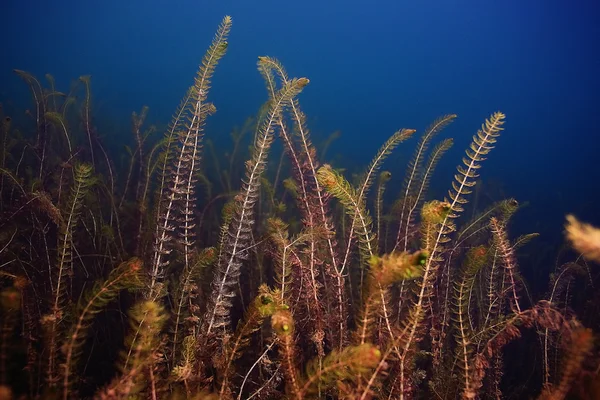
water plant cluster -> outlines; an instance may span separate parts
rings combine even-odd
[[[515,254],[537,234],[510,237],[509,222],[521,205],[514,199],[501,200],[468,216],[464,214],[481,169],[503,132],[506,115],[496,111],[486,119],[466,149],[445,199],[428,199],[428,187],[438,162],[454,142],[434,139],[457,115],[442,115],[421,133],[401,128],[385,141],[362,175],[351,177],[319,158],[297,96],[310,85],[307,77],[291,78],[276,58],[258,57],[258,69],[266,84],[267,100],[256,117],[233,136],[235,144],[226,169],[204,134],[206,119],[217,110],[210,101],[211,79],[220,59],[225,55],[232,18],[224,17],[194,79],[161,139],[155,142],[155,128],[146,126],[147,107],[132,115],[133,146],[127,148],[126,168],[118,168],[93,124],[90,79],[84,75],[70,93],[59,92],[48,74],[48,88],[29,72],[15,70],[32,91],[33,107],[26,112],[34,128],[23,134],[2,114],[0,166],[0,278],[1,298],[0,398],[53,399],[312,399],[451,399],[502,398],[503,392],[518,393],[503,383],[506,362],[515,358],[504,350],[514,342],[525,340],[537,347],[540,358],[518,360],[524,371],[534,363],[543,371],[525,394],[559,400],[570,394],[593,393],[598,384],[593,334],[568,305],[574,275],[588,264],[573,262],[560,267],[551,278],[549,295],[535,300],[528,296]],[[392,174],[382,169],[384,161],[399,145],[420,134],[401,188],[386,187]],[[570,239],[590,259],[600,259],[599,231],[570,217]],[[245,164],[238,162],[245,154],[241,132],[253,132]],[[270,157],[274,140],[281,142],[282,157]],[[388,205],[386,191],[393,191],[398,200]],[[204,143],[215,167],[210,167]]]

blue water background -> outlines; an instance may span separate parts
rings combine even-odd
[[[41,78],[46,72],[54,75],[59,89],[67,91],[70,81],[82,75],[91,74],[96,120],[113,121],[100,133],[105,141],[119,143],[129,130],[129,115],[147,104],[150,108],[149,121],[166,123],[191,82],[201,58],[224,14],[234,17],[228,53],[217,70],[210,97],[219,111],[209,121],[206,134],[218,143],[228,144],[230,129],[256,113],[267,94],[256,68],[257,55],[276,56],[293,76],[306,76],[312,81],[300,98],[316,144],[323,142],[330,133],[339,129],[343,134],[328,153],[350,172],[367,163],[384,140],[401,126],[423,130],[435,117],[452,112],[460,116],[440,137],[455,137],[455,146],[443,159],[432,183],[432,196],[442,197],[472,136],[491,113],[499,109],[507,115],[506,129],[482,170],[484,199],[512,196],[530,205],[518,215],[515,233],[541,231],[541,244],[560,245],[564,214],[571,212],[600,225],[598,196],[600,191],[600,5],[592,0],[422,1],[347,1],[321,0],[287,1],[258,0],[180,1],[145,0],[61,1],[3,0],[0,30],[4,42],[0,59],[0,98],[9,108],[29,104],[26,85],[11,72],[15,68],[26,70]],[[385,168],[393,168],[394,177],[388,193],[398,193],[407,160],[417,140],[416,136],[400,148]]]

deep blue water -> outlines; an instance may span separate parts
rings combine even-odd
[[[455,137],[455,145],[440,164],[432,185],[432,195],[443,196],[466,146],[485,118],[498,109],[507,115],[506,129],[481,172],[489,197],[512,196],[530,205],[520,213],[518,232],[540,231],[547,244],[560,242],[564,213],[573,212],[583,219],[599,224],[598,200],[600,181],[600,5],[592,0],[424,1],[335,1],[331,0],[275,1],[270,0],[168,1],[148,0],[60,1],[4,0],[1,6],[0,33],[3,39],[0,60],[0,99],[9,105],[29,104],[27,87],[11,70],[20,68],[40,77],[51,72],[63,90],[78,76],[91,74],[96,119],[111,119],[127,133],[130,114],[145,104],[150,106],[150,121],[166,123],[191,82],[201,58],[224,14],[234,17],[227,55],[217,69],[210,97],[219,111],[209,121],[207,135],[219,142],[218,136],[228,140],[228,130],[256,112],[267,95],[256,67],[257,55],[276,56],[293,76],[306,76],[312,81],[300,97],[316,144],[337,129],[343,133],[328,154],[338,154],[350,170],[366,163],[388,136],[401,126],[423,130],[435,117],[452,112],[460,116],[440,137]],[[403,145],[390,161],[396,173],[388,191],[399,190],[406,162],[418,137]],[[117,133],[100,132],[107,142],[120,140]]]

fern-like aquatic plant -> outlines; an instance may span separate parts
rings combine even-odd
[[[390,180],[392,175],[390,171],[382,171],[379,175],[375,205],[376,215],[376,229],[375,233],[378,240],[379,247],[383,247],[383,251],[385,251],[385,240],[382,240],[382,223],[384,218],[383,213],[383,198],[387,182]]]
[[[214,71],[219,61],[225,54],[227,47],[227,38],[231,28],[232,18],[227,15],[223,20],[210,47],[204,57],[196,77],[194,86],[189,90],[169,130],[165,160],[173,159],[167,183],[161,178],[160,207],[157,211],[159,222],[156,226],[154,252],[151,269],[151,278],[148,296],[152,299],[161,295],[162,289],[157,284],[162,278],[165,268],[169,263],[167,258],[170,253],[167,243],[174,239],[173,232],[176,228],[175,221],[180,218],[180,235],[179,240],[183,247],[184,267],[190,268],[194,238],[195,186],[199,169],[201,144],[206,117],[215,112],[214,106],[206,101]],[[173,150],[170,135],[176,135],[180,144]]]
[[[56,385],[59,379],[56,368],[59,328],[64,318],[64,303],[66,299],[67,276],[71,274],[73,266],[73,235],[78,222],[84,198],[95,181],[92,175],[93,169],[90,164],[79,164],[75,166],[74,179],[72,186],[70,199],[62,212],[63,216],[59,231],[58,256],[55,271],[55,277],[51,278],[52,302],[50,313],[44,317],[43,323],[47,330],[48,350],[47,380],[51,387]]]
[[[179,351],[182,334],[192,334],[185,331],[183,324],[186,318],[199,318],[199,315],[191,315],[190,305],[192,293],[197,289],[198,281],[198,277],[206,267],[213,264],[216,259],[216,248],[210,247],[200,252],[195,258],[194,262],[182,271],[179,280],[179,285],[174,297],[174,303],[172,311],[173,329],[171,338],[172,342],[171,354],[173,366],[177,363],[179,358]]]
[[[166,320],[166,315],[163,307],[158,303],[151,301],[144,301],[135,305],[130,312],[130,332],[126,339],[126,344],[125,348],[130,350],[122,352],[120,364],[121,373],[104,389],[97,394],[95,398],[105,400],[113,400],[129,398],[138,394],[143,390],[143,375],[146,368],[151,368],[159,348],[159,334]],[[157,399],[155,391],[151,398]]]
[[[309,242],[307,268],[311,278],[310,295],[316,304],[312,307],[314,311],[306,318],[311,320],[317,335],[322,335],[323,324],[327,322],[322,320],[322,314],[321,299],[325,298],[329,309],[337,310],[331,314],[339,318],[331,318],[332,339],[336,347],[340,349],[347,340],[347,322],[344,317],[347,309],[345,288],[346,284],[345,277],[346,272],[340,262],[338,254],[337,243],[334,235],[329,235],[323,242],[314,239]],[[284,125],[280,123],[280,133],[284,141],[285,147],[291,161],[295,179],[298,183],[300,188],[299,207],[303,215],[304,223],[310,230],[319,225],[326,231],[334,231],[334,224],[329,212],[329,195],[319,182],[317,175],[317,171],[320,166],[317,156],[317,152],[312,143],[306,121],[306,117],[302,111],[298,100],[294,97],[289,104],[290,116],[293,121],[296,134],[296,139],[299,144],[298,149],[295,148],[293,138],[288,134]],[[282,84],[289,82],[289,78],[282,64],[275,59],[266,57],[261,60],[265,68],[264,76],[270,92],[277,86],[274,75],[278,76]],[[322,284],[334,287],[334,291],[322,293],[319,288]],[[316,277],[321,274],[321,281]],[[317,347],[323,344],[315,343]],[[317,269],[321,265],[321,272]]]
[[[378,255],[377,244],[372,228],[372,219],[366,207],[365,201],[343,176],[337,172],[327,164],[319,169],[317,177],[321,186],[338,199],[342,204],[346,212],[349,216],[357,221],[355,231],[359,239],[359,247],[363,265],[372,257]]]
[[[428,167],[424,172],[422,169],[422,164],[431,140],[458,116],[454,114],[449,114],[441,117],[434,121],[426,130],[422,136],[418,144],[414,154],[408,165],[407,175],[405,178],[402,194],[402,205],[400,211],[400,215],[398,231],[395,243],[393,250],[398,250],[398,245],[404,245],[399,250],[403,251],[407,251],[407,233],[410,228],[412,213],[419,203],[423,194],[423,189],[428,181],[426,172],[432,169]],[[415,188],[420,181],[421,183],[420,188]],[[402,235],[404,235],[404,243],[402,243],[403,239]],[[434,150],[433,154],[437,153]]]
[[[235,370],[234,361],[240,358],[243,350],[249,345],[252,334],[260,328],[264,320],[271,316],[280,309],[288,309],[281,301],[281,296],[278,290],[269,290],[266,285],[261,285],[257,296],[248,308],[242,321],[239,323],[232,340],[225,345],[223,349],[223,360],[218,365],[221,381],[219,393],[221,398],[230,396],[232,388],[231,378]]]
[[[80,377],[78,365],[96,316],[125,289],[145,287],[142,299],[125,296],[118,306],[137,301],[129,317],[130,327],[114,378],[95,398],[203,399],[308,398],[352,399],[425,397],[450,398],[499,397],[503,345],[519,337],[521,328],[537,328],[544,336],[545,365],[558,336],[570,339],[564,374],[546,375],[544,395],[552,399],[563,397],[581,369],[592,345],[592,335],[557,310],[565,304],[559,290],[527,310],[520,302],[515,250],[534,235],[508,239],[506,224],[515,207],[510,200],[473,217],[458,231],[454,224],[472,188],[480,166],[501,130],[504,114],[494,114],[475,137],[445,201],[424,201],[434,167],[453,142],[448,138],[429,150],[431,139],[456,116],[444,116],[429,127],[417,145],[402,192],[389,217],[384,216],[383,192],[391,174],[382,172],[375,197],[375,225],[371,219],[369,192],[385,157],[414,131],[398,130],[383,146],[354,185],[328,165],[320,165],[296,96],[309,80],[290,78],[279,61],[261,56],[258,67],[266,82],[269,99],[261,109],[239,193],[231,199],[232,180],[239,176],[235,163],[243,147],[241,134],[233,134],[234,149],[223,172],[219,153],[213,148],[216,177],[200,169],[204,122],[216,110],[207,97],[214,69],[226,50],[231,19],[226,16],[204,58],[193,86],[188,90],[161,142],[148,149],[140,130],[147,108],[133,118],[136,148],[129,151],[132,160],[124,181],[114,185],[111,164],[91,124],[89,77],[82,77],[86,95],[81,103],[56,91],[52,76],[49,90],[28,73],[20,72],[32,90],[36,110],[29,114],[36,124],[36,147],[32,150],[1,118],[0,197],[0,281],[15,280],[14,286],[2,287],[0,350],[0,398],[7,383],[19,397],[28,383],[30,399],[61,394],[64,400],[83,395],[99,377],[89,369]],[[83,143],[95,173],[112,179],[87,196],[78,160],[81,153],[74,143]],[[573,222],[568,229],[579,249],[592,259],[597,252],[594,229]],[[139,202],[142,215],[157,170],[155,210],[139,220],[128,213],[130,203]],[[267,159],[275,135],[281,137],[283,148],[274,180],[267,173]],[[134,258],[109,271],[110,260],[126,260],[131,249],[146,262],[149,279],[143,279],[142,262]],[[25,366],[29,382],[10,383],[12,364]],[[49,263],[50,285],[45,284],[46,270],[29,267],[38,261],[51,260],[55,253],[59,261]],[[198,183],[207,187],[205,208],[196,212]],[[99,329],[99,339],[120,342],[119,330]],[[206,212],[226,197],[219,238],[217,213]],[[67,108],[78,103],[82,125],[72,124]],[[10,350],[20,337],[27,346],[27,358]],[[341,202],[342,213],[331,212],[329,202],[333,196]],[[212,179],[219,181],[226,193],[211,195]],[[118,218],[134,229],[137,235],[123,235]],[[40,316],[47,341],[37,343]],[[398,230],[387,244],[387,235],[399,217]],[[204,272],[213,272],[212,285],[203,285]],[[70,273],[80,262],[87,275]],[[17,281],[25,271],[28,283],[17,288]],[[47,308],[37,299],[46,295],[51,299]],[[90,365],[96,364],[97,346],[90,355]],[[252,251],[256,261],[243,268]],[[432,377],[428,392],[424,381],[422,376]],[[405,251],[381,254],[387,247]],[[98,282],[87,291],[88,277]],[[446,339],[447,332],[455,333],[454,340]],[[69,312],[78,297],[80,306]]]
[[[366,343],[371,341],[380,315],[386,315],[385,304],[387,298],[388,288],[394,283],[403,280],[412,280],[417,278],[421,273],[421,268],[425,262],[428,255],[424,252],[419,251],[414,254],[400,253],[391,253],[381,257],[374,255],[369,261],[370,266],[369,273],[363,287],[363,296],[362,307],[360,317],[357,323],[358,328],[356,332],[356,342],[362,344]]]
[[[470,290],[478,273],[485,264],[487,260],[485,247],[475,247],[468,252],[459,281],[455,285],[455,321],[456,358],[458,367],[461,371],[461,374],[464,378],[464,387],[471,387],[471,380],[473,373],[473,362],[472,358],[474,349],[471,340],[473,333],[473,326],[469,319],[471,319],[470,306],[472,300],[470,296],[471,292]]]
[[[374,180],[376,174],[383,162],[400,143],[406,140],[414,134],[415,129],[401,129],[394,133],[384,144],[370,163],[360,180],[356,195],[356,203],[365,203],[368,192]],[[351,221],[350,233],[347,242],[341,269],[343,270],[349,259],[353,233],[357,224],[360,231],[363,221],[359,219],[362,217],[356,211],[354,215],[350,215]],[[376,240],[374,243],[376,249],[378,244]],[[370,257],[378,252],[371,252]],[[361,272],[361,284],[363,275]]]
[[[267,157],[273,138],[273,130],[281,117],[283,109],[293,97],[299,94],[309,81],[305,77],[292,80],[285,85],[270,102],[269,110],[258,135],[252,157],[246,164],[246,176],[239,194],[235,197],[235,209],[233,218],[229,224],[227,238],[221,250],[216,273],[212,286],[212,292],[204,321],[203,335],[208,338],[217,328],[229,325],[232,291],[243,261],[247,256],[247,248],[250,242],[251,227],[254,222],[254,206],[257,200],[262,175],[264,171]]]
[[[582,365],[594,347],[594,336],[591,330],[578,325],[566,339],[567,343],[567,350],[564,357],[563,364],[562,375],[557,383],[553,385],[552,384],[546,385],[537,400],[562,400],[566,398],[577,376],[582,369]]]
[[[449,235],[456,230],[453,220],[461,215],[464,205],[467,201],[466,196],[471,193],[471,189],[476,183],[477,173],[486,155],[492,150],[504,123],[505,115],[497,111],[485,123],[474,137],[463,159],[464,166],[459,165],[449,195],[449,200],[441,213],[435,213],[435,218],[428,217],[424,211],[422,215],[431,221],[424,223],[423,247],[430,255],[423,270],[423,276],[417,291],[417,297],[412,307],[411,314],[400,360],[400,396],[405,396],[405,385],[408,380],[406,373],[408,366],[409,356],[415,345],[422,337],[420,330],[426,311],[425,305],[431,296],[438,268],[443,259],[444,245],[450,240]]]
[[[517,292],[516,262],[515,259],[513,246],[509,243],[505,229],[496,218],[492,218],[490,222],[490,226],[494,239],[496,247],[499,253],[499,257],[503,265],[508,286],[506,290],[509,294],[510,299],[509,300],[511,309],[517,312],[521,312],[521,309]]]
[[[300,372],[298,369],[298,350],[295,343],[295,326],[294,319],[290,311],[283,308],[272,315],[271,320],[271,325],[278,341],[279,353],[286,381],[286,391],[289,397],[298,400],[303,400],[302,389],[302,381]]]
[[[104,281],[97,282],[78,307],[77,317],[69,331],[68,335],[68,339],[64,346],[65,360],[63,367],[63,399],[66,400],[73,395],[73,389],[71,386],[71,377],[73,374],[73,369],[80,354],[85,341],[88,336],[88,331],[93,321],[93,319],[104,307],[115,299],[119,295],[122,290],[141,289],[144,283],[142,275],[142,265],[141,260],[135,258],[123,263],[111,271],[110,276]]]

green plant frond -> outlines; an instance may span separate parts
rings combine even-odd
[[[497,111],[487,120],[477,134],[473,136],[473,140],[466,152],[467,157],[462,159],[464,166],[457,166],[458,173],[452,183],[453,189],[449,191],[450,200],[446,201],[444,206],[424,207],[422,214],[423,218],[422,235],[422,248],[429,252],[430,256],[424,269],[424,274],[416,304],[416,315],[420,318],[424,315],[423,304],[431,294],[431,286],[435,280],[440,263],[444,261],[445,244],[450,241],[450,234],[455,231],[456,227],[452,220],[460,215],[463,210],[463,206],[467,201],[466,196],[471,192],[470,188],[475,185],[476,171],[481,167],[481,163],[493,147],[504,123],[505,115]],[[411,327],[410,332],[417,332],[419,318]],[[404,348],[412,346],[410,340]]]
[[[463,273],[469,280],[474,278],[479,272],[489,261],[490,254],[489,250],[486,246],[480,245],[481,246],[474,247],[468,250],[464,260],[462,269]]]
[[[241,356],[240,352],[248,343],[251,335],[258,330],[265,319],[272,316],[275,312],[283,306],[281,302],[279,291],[270,289],[264,284],[259,287],[258,294],[251,303],[243,318],[239,323],[230,348],[226,353],[228,353],[227,357],[233,360]]]
[[[194,93],[194,88],[193,86],[187,89],[186,95],[185,95],[176,109],[168,126],[168,128],[164,135],[163,144],[164,147],[162,152],[164,155],[163,157],[168,161],[172,156],[170,150],[172,145],[175,141],[176,136],[175,133],[182,130],[184,121],[188,118],[189,105]],[[166,171],[167,165],[166,162],[161,170]]]
[[[455,359],[461,375],[460,380],[463,386],[467,388],[471,386],[471,382],[473,371],[472,355],[474,350],[473,345],[469,338],[472,334],[472,330],[469,323],[468,307],[469,301],[467,293],[469,284],[467,280],[463,277],[459,283],[455,287],[455,296],[457,297],[454,304],[455,309],[455,313],[452,319],[455,330],[454,338],[456,342]]]
[[[271,317],[271,327],[277,339],[280,361],[283,368],[287,384],[286,391],[291,398],[302,399],[302,383],[299,370],[297,366],[298,360],[298,350],[295,345],[295,328],[294,319],[288,307],[283,306],[274,313]]]
[[[277,284],[281,289],[281,296],[287,296],[288,294],[287,287],[291,284],[292,274],[292,267],[289,261],[293,247],[289,240],[288,225],[278,218],[269,218],[267,222],[267,228],[270,239],[275,247],[273,260],[275,267],[275,280]]]
[[[461,275],[459,279],[454,285],[454,301],[452,304],[454,309],[452,319],[454,323],[455,330],[454,334],[456,347],[455,354],[456,364],[459,368],[461,375],[461,380],[463,387],[467,388],[471,387],[472,375],[475,373],[473,365],[472,355],[475,349],[471,340],[475,327],[472,320],[471,309],[473,289],[477,275],[482,268],[487,264],[489,257],[489,250],[484,246],[480,246],[472,248],[468,251],[461,268]]]
[[[405,184],[409,188],[413,181],[412,181],[419,173],[421,166],[421,164],[427,151],[429,144],[434,137],[453,121],[458,116],[455,114],[447,114],[449,115],[444,115],[436,119],[425,131],[421,137],[414,154],[408,165],[408,169],[407,180]]]
[[[382,171],[379,175],[379,184],[384,184],[388,182],[391,178],[392,177],[392,173],[389,171]]]
[[[266,177],[262,176],[264,177],[261,177],[261,187],[262,189],[265,193],[267,197],[266,198],[274,202],[274,198],[275,194],[273,185],[270,180]]]
[[[208,178],[205,173],[198,171],[197,175],[196,176],[200,183],[204,188],[205,190],[204,194],[205,198],[205,200],[211,199],[212,197],[212,183]]]
[[[453,213],[452,217],[458,216],[463,210],[463,205],[467,203],[466,196],[471,193],[471,189],[476,183],[475,179],[478,177],[477,171],[481,166],[481,162],[485,160],[485,156],[493,149],[497,138],[503,129],[505,115],[500,112],[496,112],[490,118],[486,120],[481,129],[473,136],[473,140],[466,151],[466,157],[462,157],[464,166],[457,166],[458,174],[455,174],[455,179],[452,183],[452,189],[448,193]]]
[[[375,202],[376,220],[376,229],[375,233],[377,238],[381,238],[381,226],[384,221],[385,217],[383,214],[383,198],[387,182],[391,179],[392,174],[388,171],[382,171],[379,175],[378,183],[377,188],[377,193]]]
[[[143,391],[146,384],[143,378],[144,368],[152,363],[160,349],[160,333],[167,317],[163,306],[153,301],[143,301],[134,305],[129,314],[130,331],[125,340],[125,348],[130,350],[122,352],[118,365],[120,373],[103,392],[118,398],[129,398]],[[108,396],[104,397],[100,394],[100,398],[111,398]]]
[[[419,204],[421,199],[423,198],[428,189],[430,180],[437,165],[442,156],[452,147],[453,143],[453,138],[447,138],[442,141],[434,147],[430,154],[427,162],[425,167],[422,171],[420,175],[420,183],[415,194],[417,201],[413,207],[413,208]]]
[[[265,319],[271,317],[278,309],[287,309],[281,302],[281,295],[278,290],[271,290],[264,284],[259,287],[258,294],[245,312],[244,317],[238,324],[236,331],[232,339],[223,348],[224,358],[223,362],[220,366],[221,384],[221,395],[230,389],[230,384],[229,380],[235,371],[234,361],[242,356],[242,352],[248,345],[253,334],[260,329]]]
[[[259,56],[258,69],[264,80],[270,100],[275,94],[278,90],[278,86],[275,77],[273,73],[273,62],[279,63],[277,61],[268,57],[264,56]]]
[[[170,339],[172,343],[172,354],[174,363],[178,358],[179,354],[178,349],[181,340],[179,336],[185,317],[190,315],[189,309],[191,293],[196,289],[197,282],[204,269],[216,262],[217,254],[215,247],[208,247],[200,251],[194,258],[192,263],[185,266],[179,278],[179,283],[174,297],[174,301],[172,313],[173,327],[173,331]]]
[[[30,85],[30,89],[41,95],[42,88],[41,85],[35,76],[34,76],[30,73],[26,71],[17,69],[14,69],[13,72],[14,72],[27,83]]]
[[[173,379],[177,382],[183,382],[189,380],[191,375],[193,372],[194,364],[196,357],[197,341],[195,335],[188,335],[183,339],[182,344],[182,351],[181,360],[179,364],[172,369],[172,373]]]
[[[450,214],[451,210],[451,206],[449,202],[445,201],[432,200],[432,201],[425,203],[421,211],[421,215],[422,219],[425,224],[430,224],[437,225],[443,223],[444,220],[447,219]]]
[[[421,137],[413,155],[408,164],[406,174],[403,185],[400,198],[402,202],[400,209],[400,226],[399,233],[406,229],[403,224],[406,219],[406,214],[410,208],[409,199],[414,199],[412,204],[418,204],[420,197],[416,195],[419,177],[425,175],[422,169],[422,164],[431,141],[435,136],[439,132],[456,118],[456,114],[449,114],[440,117],[433,122],[425,131]]]
[[[91,75],[83,75],[79,77],[79,81],[83,83],[85,84],[83,85],[89,85],[91,80]]]
[[[524,234],[520,236],[513,240],[513,251],[515,251],[527,244],[532,240],[540,236],[540,235],[541,234],[533,232],[535,233]]]
[[[47,379],[55,385],[58,380],[56,366],[59,336],[63,333],[59,327],[63,319],[64,305],[67,300],[67,276],[72,273],[73,263],[73,234],[78,221],[83,202],[89,189],[94,183],[95,179],[92,175],[93,167],[88,164],[75,164],[74,169],[74,181],[71,188],[71,196],[65,208],[62,212],[63,217],[62,223],[59,227],[57,259],[51,282],[52,304],[50,313],[43,317],[43,324],[46,330],[48,345],[48,358]]]
[[[56,91],[50,91],[44,95],[46,100],[52,97],[59,97],[66,98],[67,96],[67,94],[62,92]]]
[[[339,351],[334,350],[330,353],[322,360],[316,359],[308,363],[307,368],[307,376],[303,386],[302,394],[313,395],[320,389],[322,390],[330,388],[342,381],[356,379],[356,377],[370,372],[375,369],[381,360],[382,354],[380,350],[372,344],[368,343],[364,343],[356,346],[348,346]]]
[[[399,238],[404,240],[400,242],[397,241],[397,245],[403,242],[401,249],[408,249],[409,232],[414,223],[415,215],[428,189],[430,180],[438,162],[446,151],[448,151],[453,144],[453,140],[450,138],[444,140],[434,147],[430,155],[425,168],[420,171],[418,182],[414,182],[416,187],[411,193],[409,198],[403,200],[403,206],[404,208],[401,213],[401,219],[400,228],[403,228],[403,232],[399,231],[398,239]]]
[[[71,388],[70,376],[71,377],[83,346],[88,336],[88,331],[96,315],[101,312],[103,308],[111,302],[119,295],[122,290],[130,290],[141,289],[144,285],[142,266],[142,261],[136,258],[132,259],[121,264],[112,270],[108,278],[103,281],[100,280],[95,283],[93,288],[86,294],[83,300],[79,304],[76,314],[78,315],[69,332],[68,341],[64,346],[65,360],[64,367],[63,388],[66,399]]]
[[[507,198],[509,199],[502,200],[497,203],[499,208],[498,213],[498,219],[506,223],[518,210],[525,205],[519,203],[516,199],[512,198]]]
[[[227,38],[231,29],[232,19],[230,16],[225,16],[222,21],[209,48],[201,62],[201,65],[197,74],[195,84],[194,85],[198,101],[205,101],[207,92],[210,88],[210,79],[211,79],[217,64],[222,57],[224,56],[228,46]]]
[[[293,197],[297,199],[299,195],[299,188],[297,183],[295,179],[291,178],[287,178],[283,180],[283,186],[287,192],[291,194]]]
[[[58,249],[57,278],[54,307],[57,308],[59,303],[59,298],[64,287],[62,283],[65,270],[70,270],[72,261],[71,248],[72,236],[78,221],[83,202],[91,186],[95,184],[96,179],[92,175],[93,167],[88,164],[76,164],[74,168],[74,181],[72,186],[70,199],[66,204],[65,209],[61,211],[63,224],[60,228],[60,236]]]
[[[72,96],[68,96],[64,101],[62,107],[62,116],[65,117],[71,105],[75,104],[76,98]]]
[[[518,282],[519,278],[515,253],[512,245],[509,240],[505,225],[500,222],[497,218],[493,217],[490,220],[490,227],[493,237],[493,243],[497,250],[499,258],[503,266],[506,282],[505,289],[507,293],[507,298],[510,303],[511,308],[520,312],[521,310],[518,291]]]
[[[381,315],[385,321],[389,319],[385,310],[386,305],[385,303],[389,293],[389,288],[393,283],[404,280],[411,280],[420,277],[422,273],[422,267],[425,263],[427,259],[427,253],[423,251],[418,251],[412,254],[406,253],[391,253],[380,257],[375,255],[369,259],[369,263],[370,267],[366,281],[363,286],[362,306],[357,322],[358,329],[355,334],[355,342],[362,344],[371,341],[378,321]],[[388,329],[393,330],[390,325]]]
[[[273,138],[273,132],[281,117],[284,107],[290,102],[292,98],[298,95],[309,82],[307,78],[295,78],[285,84],[272,100],[267,115],[263,121],[252,154],[252,158],[246,162],[246,171],[241,190],[235,198],[235,208],[234,215],[227,229],[227,235],[221,250],[217,270],[213,282],[212,293],[204,320],[203,332],[208,338],[215,328],[227,326],[229,322],[230,299],[243,262],[248,256],[245,250],[251,240],[251,232],[254,221],[254,206],[257,200],[261,186],[261,179],[266,166],[266,162]]]
[[[412,136],[417,131],[413,129],[402,129],[395,132],[384,144],[379,150],[376,155],[372,160],[366,170],[362,175],[359,181],[358,192],[361,201],[365,199],[372,184],[376,174],[384,161],[398,145]]]
[[[267,231],[271,237],[274,242],[279,245],[285,245],[289,236],[288,231],[288,225],[284,221],[279,218],[269,218],[267,221]]]
[[[206,102],[212,76],[219,61],[225,54],[227,47],[227,39],[231,26],[231,17],[226,16],[219,27],[216,34],[199,67],[193,88],[189,90],[187,99],[183,101],[176,120],[170,128],[167,151],[165,155],[157,203],[157,213],[159,221],[156,225],[153,262],[150,269],[152,278],[149,286],[150,298],[155,298],[157,292],[154,287],[163,277],[165,268],[170,264],[168,243],[175,238],[183,248],[183,256],[184,268],[188,268],[196,239],[195,224],[193,217],[196,208],[195,199],[196,184],[199,173],[204,126],[207,116],[213,114],[216,110],[213,104]],[[173,235],[175,221],[179,224],[179,235]],[[172,137],[178,137],[178,143],[172,142]]]
[[[277,59],[271,57],[265,56],[259,57],[262,71],[260,72],[264,74],[269,74],[273,76],[273,70],[277,73],[282,83],[285,84],[289,79],[284,67]],[[272,88],[276,91],[277,84],[273,81],[269,80],[268,85],[270,87],[272,83]]]
[[[323,165],[317,172],[317,177],[320,184],[331,194],[341,202],[348,215],[352,218],[356,218],[357,222],[355,229],[359,239],[359,246],[362,256],[365,261],[370,259],[373,255],[377,255],[377,246],[374,235],[372,231],[372,221],[364,202],[364,200],[360,199],[356,191],[342,175],[335,171],[328,165]]]
[[[477,234],[488,227],[489,220],[492,216],[496,216],[501,220],[507,220],[516,210],[518,206],[518,202],[513,199],[506,199],[494,203],[483,211],[475,215],[460,228],[457,233],[454,247],[458,247],[471,238],[477,238]]]

